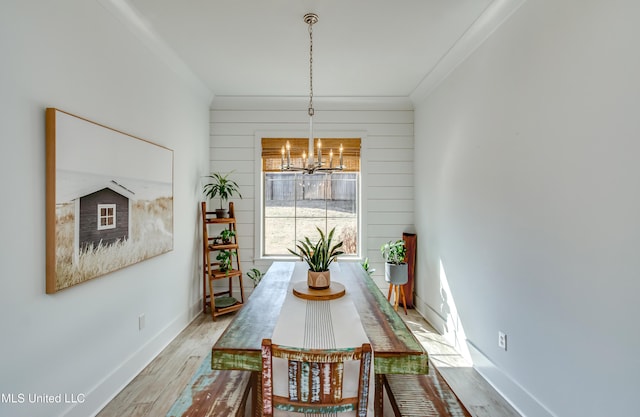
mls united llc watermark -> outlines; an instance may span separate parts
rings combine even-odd
[[[53,394],[20,393],[19,393],[0,393],[0,403],[5,404],[61,404],[59,403],[71,404],[84,403],[85,399],[85,394],[80,393],[78,394],[69,394],[65,393]]]

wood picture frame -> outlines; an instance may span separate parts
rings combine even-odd
[[[85,119],[55,108],[46,108],[46,293],[50,294],[173,250],[173,150]]]

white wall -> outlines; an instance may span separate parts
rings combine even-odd
[[[92,416],[157,354],[186,324],[199,307],[200,290],[198,224],[199,177],[208,171],[208,158],[201,152],[208,147],[209,93],[196,91],[196,83],[171,71],[108,10],[96,1],[67,0],[58,3],[45,0],[4,1],[0,7],[0,144],[0,175],[2,187],[0,257],[0,392],[3,396],[0,411],[1,416]],[[52,295],[45,295],[45,107],[55,107],[174,149],[174,251]],[[29,394],[84,396],[85,403],[29,403]],[[138,331],[138,315],[145,313],[146,329]],[[18,402],[21,394],[25,395],[24,404],[9,404],[11,393]]]
[[[639,183],[640,123],[640,55],[638,51],[640,3],[630,0],[596,1],[540,0],[526,2],[490,39],[448,77],[425,101],[416,104],[415,118],[416,136],[416,227],[420,241],[418,259],[418,293],[422,308],[435,322],[446,322],[451,302],[441,289],[449,286],[478,369],[528,417],[637,415],[640,334],[638,330],[640,279]],[[499,329],[508,334],[508,351],[501,351],[496,344]]]
[[[386,240],[402,238],[402,231],[412,231],[414,221],[413,204],[413,112],[411,103],[406,99],[382,98],[351,100],[314,97],[314,131],[316,135],[350,134],[363,135],[362,151],[363,189],[363,215],[366,237],[363,255],[368,258],[377,270],[375,278],[380,286],[384,288],[383,264],[379,249]],[[259,183],[260,163],[260,149],[256,139],[256,133],[272,136],[294,132],[304,138],[308,133],[307,98],[246,98],[216,97],[213,101],[211,114],[210,170],[225,172],[235,171],[232,176],[240,185],[243,199],[234,199],[239,224],[238,228],[241,247],[240,255],[244,272],[255,266],[265,272],[271,262],[255,260],[255,238],[257,231],[254,211],[260,209],[260,202],[254,196]]]

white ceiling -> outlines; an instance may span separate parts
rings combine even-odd
[[[313,12],[319,14],[319,22],[313,27],[314,45],[314,95],[320,97],[409,97],[428,82],[432,85],[438,73],[445,74],[472,51],[522,0],[198,0],[102,0],[128,21],[129,25],[156,43],[155,50],[167,55],[194,74],[217,96],[309,96],[309,43],[308,28],[303,19],[304,13]]]

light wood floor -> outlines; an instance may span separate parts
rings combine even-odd
[[[520,417],[519,413],[492,387],[480,375],[469,362],[456,352],[454,348],[444,337],[439,334],[414,310],[408,310],[408,316],[401,315],[414,334],[428,352],[431,364],[437,368],[455,393],[473,417]]]
[[[214,323],[208,313],[199,316],[99,413],[97,417],[164,417],[209,352],[211,347],[232,319],[233,314],[219,317]],[[474,417],[521,417],[459,354],[416,312],[410,309],[408,316],[401,314],[418,339],[429,353],[431,362],[438,368],[453,390]]]

